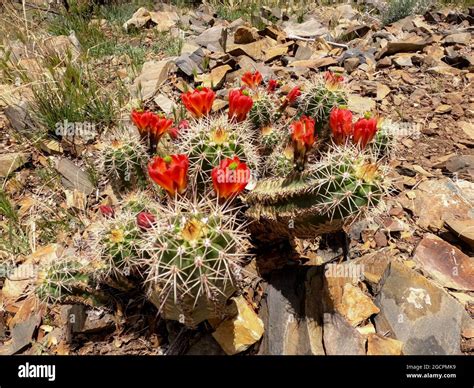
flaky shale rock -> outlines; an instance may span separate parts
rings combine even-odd
[[[264,325],[262,321],[248,304],[242,296],[232,298],[238,313],[234,318],[223,321],[212,334],[214,338],[228,355],[233,355],[245,351],[253,344],[260,340],[264,332]]]
[[[403,342],[403,355],[450,355],[461,354],[460,341],[462,328],[470,319],[463,306],[450,296],[441,288],[436,286],[423,276],[401,263],[394,261],[391,264],[390,271],[376,299],[376,303],[380,309],[380,313],[376,315],[375,322],[377,333],[390,333],[393,338]]]

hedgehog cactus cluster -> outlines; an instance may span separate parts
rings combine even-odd
[[[131,114],[132,127],[117,133],[101,153],[103,179],[116,183],[116,198],[104,200],[86,234],[89,256],[86,263],[58,273],[57,279],[45,273],[39,292],[57,302],[80,281],[98,289],[104,283],[110,286],[141,289],[167,319],[174,319],[191,326],[220,315],[228,297],[238,290],[241,271],[250,257],[251,244],[295,238],[312,238],[319,234],[337,232],[347,223],[381,203],[388,190],[385,157],[391,145],[389,134],[377,132],[382,122],[374,116],[356,117],[346,106],[348,100],[343,77],[329,72],[303,85],[284,85],[275,79],[265,80],[259,72],[244,74],[239,85],[228,92],[229,107],[226,113],[212,112],[216,93],[209,88],[201,87],[184,92],[180,99],[189,116],[172,119],[145,109],[134,109]]]

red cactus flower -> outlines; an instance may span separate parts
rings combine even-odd
[[[362,148],[365,148],[368,143],[373,139],[377,131],[377,118],[370,118],[370,115],[360,119],[354,124],[353,131],[353,142],[357,144]]]
[[[245,120],[248,113],[252,107],[253,101],[246,90],[238,89],[234,89],[229,92],[229,107],[228,116],[229,120],[233,120],[237,122],[241,122]]]
[[[233,158],[229,158],[222,160],[218,166],[213,169],[211,174],[214,188],[219,197],[219,198],[226,199],[234,196],[240,193],[247,185],[250,179],[250,168],[236,156]]]
[[[156,217],[152,213],[145,211],[141,211],[137,216],[137,225],[138,225],[140,229],[145,230],[150,229],[156,222]]]
[[[256,89],[261,83],[263,80],[261,73],[257,71],[253,72],[255,73],[247,72],[241,77],[241,79],[242,83],[252,89]]]
[[[289,92],[283,101],[279,109],[282,113],[289,105],[292,105],[301,94],[300,87],[296,86]]]
[[[215,92],[208,88],[204,87],[199,87],[193,91],[189,91],[181,95],[182,101],[186,108],[195,118],[199,118],[208,115],[212,107],[215,97]]]
[[[275,92],[278,87],[279,89],[280,84],[279,81],[272,79],[268,80],[267,91],[271,93]]]
[[[326,81],[326,85],[333,88],[338,87],[341,85],[344,80],[344,78],[341,74],[330,72],[332,71],[326,71],[324,75],[325,81]]]
[[[109,218],[113,218],[115,215],[115,211],[113,207],[108,205],[100,205],[99,208],[99,210],[104,217]]]
[[[170,196],[174,196],[177,193],[181,194],[185,191],[187,184],[187,173],[189,166],[189,158],[185,155],[171,155],[164,158],[158,157],[153,158],[148,167],[148,172],[152,180],[166,190]]]
[[[131,113],[131,117],[132,121],[136,126],[141,134],[146,131],[149,125],[151,116],[155,115],[152,112],[133,109]]]
[[[346,141],[351,136],[352,132],[352,119],[353,115],[351,111],[347,109],[343,108],[339,108],[335,107],[331,111],[329,119],[329,124],[332,131],[333,139],[336,144],[344,144]]]
[[[304,154],[311,149],[315,141],[315,120],[306,116],[301,116],[300,120],[296,121],[291,124],[292,132],[291,136],[293,143],[295,151]]]
[[[286,97],[287,100],[289,105],[293,104],[296,100],[301,94],[300,88],[297,86],[290,91]]]
[[[150,119],[149,131],[150,141],[151,145],[156,145],[164,134],[170,131],[171,127],[172,129],[173,121],[170,119],[168,119],[163,116],[158,115],[154,114]]]
[[[173,131],[172,127],[173,121],[163,116],[147,111],[140,111],[133,109],[131,115],[132,121],[137,127],[142,139],[147,139],[152,152],[162,137],[166,132],[173,136]]]

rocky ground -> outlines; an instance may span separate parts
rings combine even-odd
[[[148,107],[172,114],[185,84],[214,87],[218,95],[212,110],[226,108],[227,90],[238,83],[243,72],[258,70],[265,77],[283,80],[288,88],[302,84],[316,73],[328,70],[343,72],[350,92],[349,108],[359,113],[370,110],[391,121],[398,132],[392,165],[394,190],[383,213],[347,226],[348,253],[343,250],[345,236],[322,236],[313,240],[296,240],[293,246],[257,250],[257,257],[247,267],[246,289],[230,301],[228,319],[190,329],[158,317],[155,307],[139,295],[125,302],[118,297],[113,306],[90,308],[77,304],[45,306],[32,297],[25,298],[31,279],[24,275],[31,265],[59,253],[80,238],[70,223],[86,223],[100,196],[114,195],[110,188],[94,181],[88,157],[101,141],[34,136],[35,124],[26,100],[32,96],[31,82],[10,76],[5,62],[16,64],[30,79],[40,79],[45,56],[63,58],[68,51],[80,57],[85,49],[76,35],[51,35],[46,28],[51,12],[34,8],[34,21],[26,32],[26,41],[5,34],[4,58],[8,49],[11,59],[3,62],[3,79],[0,79],[0,135],[3,150],[0,155],[2,245],[4,263],[19,266],[11,273],[0,275],[0,354],[471,354],[474,351],[474,56],[472,51],[474,9],[435,8],[423,15],[412,15],[384,27],[371,7],[351,7],[350,5],[311,8],[307,13],[291,13],[279,8],[264,8],[251,23],[241,18],[226,21],[207,5],[188,10],[169,5],[135,9],[126,16],[124,25],[113,26],[109,19],[93,19],[91,22],[108,36],[115,34],[114,28],[136,31],[130,35],[121,35],[115,43],[135,42],[132,47],[144,47],[142,62],[134,67],[131,55],[113,53],[90,60],[91,71],[100,75],[100,86],[117,102],[115,92],[123,90],[126,102],[118,108],[119,116],[127,121],[132,99],[144,99]],[[0,16],[11,24],[21,22],[21,9]],[[166,33],[164,46],[155,50],[156,32]],[[81,318],[72,323],[67,318],[72,313]],[[177,52],[169,53],[169,46],[178,45]],[[33,41],[43,47],[40,55]]]

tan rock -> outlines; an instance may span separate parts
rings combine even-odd
[[[232,70],[232,67],[228,65],[224,65],[213,68],[209,74],[204,74],[196,77],[196,81],[202,83],[202,86],[210,88],[219,88],[222,84],[228,71]]]
[[[265,62],[269,62],[280,57],[284,55],[288,52],[288,46],[286,45],[278,45],[280,46],[275,46],[271,47],[266,50],[265,51],[265,56],[264,60]]]
[[[369,334],[368,339],[368,346],[367,355],[402,355],[403,342],[394,339],[383,337],[378,334]]]
[[[142,7],[135,12],[129,20],[124,23],[123,28],[128,31],[131,27],[140,28],[145,26],[151,19],[151,14],[146,8]]]
[[[172,61],[168,59],[160,61],[149,61],[144,63],[141,74],[136,78],[131,88],[131,92],[135,97],[140,96],[144,100],[148,99],[154,96],[158,89],[168,78],[169,72],[173,69],[174,65]]]
[[[383,100],[391,91],[391,89],[387,86],[381,83],[377,83],[376,95],[376,99],[379,101]]]
[[[11,174],[17,169],[22,166],[27,162],[29,157],[26,153],[20,152],[14,153],[7,153],[0,155],[0,177],[5,177]]]
[[[45,39],[43,44],[47,55],[52,57],[56,56],[60,58],[64,58],[70,53],[74,57],[79,56],[79,52],[69,37],[64,35],[55,36]]]
[[[460,121],[459,123],[458,121],[459,126],[464,132],[471,140],[474,140],[474,124],[469,122],[464,121]]]
[[[362,115],[367,112],[369,112],[375,109],[375,102],[373,99],[352,94],[348,96],[348,108],[354,112]]]
[[[445,104],[442,104],[435,108],[435,113],[443,114],[451,112],[453,106]]]
[[[270,41],[266,39],[262,39],[248,44],[233,45],[228,48],[227,53],[233,56],[245,55],[255,60],[263,60],[265,56],[264,51],[271,46]]]
[[[289,64],[290,67],[301,67],[313,69],[317,69],[321,67],[324,67],[336,64],[337,60],[331,57],[322,57],[320,58],[304,60],[300,60],[294,61]]]
[[[217,327],[216,331],[212,334],[214,338],[228,355],[233,355],[244,351],[259,340],[262,336],[264,332],[264,326],[262,321],[248,304],[242,296],[240,296],[232,299],[238,312],[234,318],[226,320]]]
[[[374,314],[377,314],[380,310],[372,301],[370,297],[363,293],[360,288],[356,287],[351,284],[345,284],[341,304],[338,309],[341,314],[345,317],[352,326],[356,326]]]
[[[234,43],[237,44],[246,44],[254,42],[260,38],[256,29],[246,26],[239,26],[235,32],[234,37]]]

